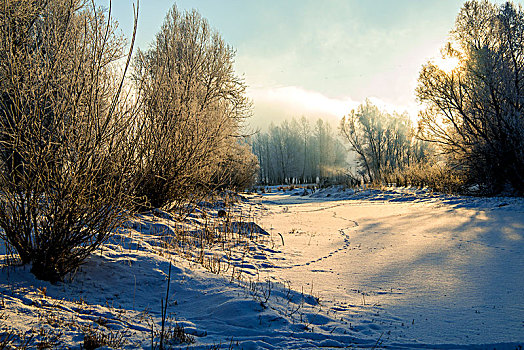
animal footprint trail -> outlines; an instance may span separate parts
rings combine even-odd
[[[324,253],[317,258],[308,260],[304,262],[294,263],[288,265],[274,264],[273,268],[284,269],[289,269],[307,266],[332,258],[337,254],[349,250],[350,242],[350,237],[348,232],[359,227],[359,223],[355,220],[349,219],[338,215],[336,211],[332,211],[332,217],[337,220],[341,220],[346,224],[339,225],[343,227],[337,229],[335,224],[332,232],[338,232],[342,240],[337,246]],[[300,213],[308,213],[325,212],[344,205],[342,202],[337,204],[308,210],[299,210]],[[296,211],[296,208],[291,209],[289,207],[285,206],[282,211],[283,214],[290,214]],[[302,232],[302,234],[310,235],[310,239],[307,245],[310,246],[312,235],[307,234],[306,232]],[[272,260],[278,257],[272,254],[269,258]],[[279,260],[288,260],[288,252],[285,257]],[[284,237],[279,233],[283,241],[284,243]],[[295,233],[295,229],[293,229],[291,233]],[[349,227],[346,223],[350,223]],[[319,215],[325,215],[324,213]],[[283,253],[281,250],[279,253]],[[299,256],[302,256],[300,252]]]
[[[344,242],[342,246],[340,246],[336,249],[332,250],[326,254],[316,259],[311,260],[304,263],[295,264],[279,267],[283,269],[288,269],[305,266],[308,266],[312,264],[317,263],[324,260],[332,257],[336,254],[348,249],[350,244],[350,239],[349,235],[344,231],[352,229],[358,226],[358,222],[355,226],[351,226],[343,229],[339,229],[340,235],[344,238],[343,242]]]

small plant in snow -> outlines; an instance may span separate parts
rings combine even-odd
[[[93,350],[101,347],[106,346],[114,348],[122,348],[125,343],[125,333],[117,332],[111,332],[105,333],[99,330],[92,328],[87,328],[84,333],[84,338],[83,345],[80,347],[85,350]]]

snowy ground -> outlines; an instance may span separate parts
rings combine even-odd
[[[311,285],[324,301],[325,306],[351,322],[361,334],[383,335],[384,343],[391,346],[405,344],[409,347],[425,346],[439,348],[438,344],[485,344],[524,341],[524,200],[511,198],[484,199],[435,195],[421,191],[398,190],[350,192],[346,193],[328,190],[313,195],[316,199],[285,195],[279,193],[267,194],[259,200],[272,208],[260,221],[262,226],[273,228],[272,232],[281,232],[286,243],[282,249],[287,259],[279,273],[280,277],[292,281],[293,285]]]
[[[217,206],[196,213],[180,224],[164,213],[138,217],[95,254],[70,280],[54,285],[33,279],[28,267],[5,267],[0,270],[0,346],[9,333],[11,344],[26,342],[36,348],[39,344],[79,348],[86,334],[105,336],[114,348],[149,348],[160,340],[162,298],[166,296],[170,262],[172,266],[170,278],[166,328],[170,328],[169,345],[175,348],[213,349],[356,348],[423,349],[520,349],[524,342],[524,200],[512,198],[485,199],[436,195],[421,190],[399,189],[352,191],[330,189],[302,196],[303,188],[284,192],[273,189],[272,193],[250,195],[223,218],[217,218]],[[171,237],[186,235],[216,242],[201,249],[171,241]]]

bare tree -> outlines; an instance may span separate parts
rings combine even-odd
[[[252,140],[252,148],[260,163],[260,181],[271,184],[294,183],[303,183],[330,180],[343,174],[347,165],[346,152],[341,142],[328,123],[320,119],[316,120],[314,129],[307,118],[303,117],[298,120],[285,121],[278,125],[271,125],[267,131],[258,133]]]
[[[301,182],[307,182],[307,174],[306,172],[308,160],[308,149],[311,130],[310,132],[310,126],[308,121],[303,115],[299,121],[292,120],[295,125],[295,129],[299,131],[299,135],[301,136],[303,145],[302,150],[302,167]]]
[[[351,150],[356,153],[361,175],[368,181],[383,181],[386,175],[409,166],[413,163],[422,161],[427,158],[427,146],[416,140],[413,126],[407,115],[390,114],[382,111],[368,100],[341,120],[339,130],[349,145]]]
[[[495,5],[485,1],[468,1],[463,6],[457,18],[455,26],[451,33],[451,40],[442,51],[444,57],[453,57],[459,60],[459,65],[449,73],[441,69],[434,62],[429,62],[422,68],[417,89],[417,97],[428,107],[421,116],[420,127],[420,138],[437,143],[448,157],[448,161],[456,170],[468,174],[468,182],[480,185],[487,191],[493,193],[502,191],[509,183],[517,193],[522,193],[524,186],[524,119],[522,114],[524,97],[524,14],[520,6],[516,6],[509,2],[502,5]]]
[[[126,56],[123,50],[122,40],[115,33],[115,24],[101,11],[77,0],[23,1],[2,0],[0,4],[0,164],[0,225],[3,230],[0,237],[15,248],[23,263],[32,263],[32,272],[40,279],[56,281],[79,266],[85,258],[107,238],[111,231],[126,219],[126,210],[130,201],[129,191],[133,186],[129,175],[133,167],[133,141],[126,130],[133,121],[133,113],[121,99],[123,79],[115,76],[115,63]]]

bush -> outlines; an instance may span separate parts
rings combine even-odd
[[[122,40],[115,35],[115,26],[102,12],[88,6],[82,1],[55,0],[51,1],[11,1],[3,4],[0,13],[0,224],[2,230],[0,237],[17,251],[23,263],[32,263],[32,271],[38,278],[55,282],[80,265],[86,257],[106,239],[111,231],[125,220],[133,183],[129,175],[133,166],[133,136],[123,130],[134,122],[132,113],[119,103],[122,84],[115,77],[112,64],[123,56]]]
[[[257,179],[257,175],[259,171],[259,163],[257,158],[251,151],[247,144],[234,143],[231,148],[226,159],[221,162],[214,178],[214,182],[218,188],[240,191],[253,187]]]
[[[403,186],[428,187],[435,191],[445,193],[457,193],[462,192],[466,186],[466,175],[457,171],[456,169],[450,169],[446,164],[432,164],[424,162],[412,165],[401,170],[399,169],[386,175],[385,176],[385,183],[394,184],[397,186]]]

